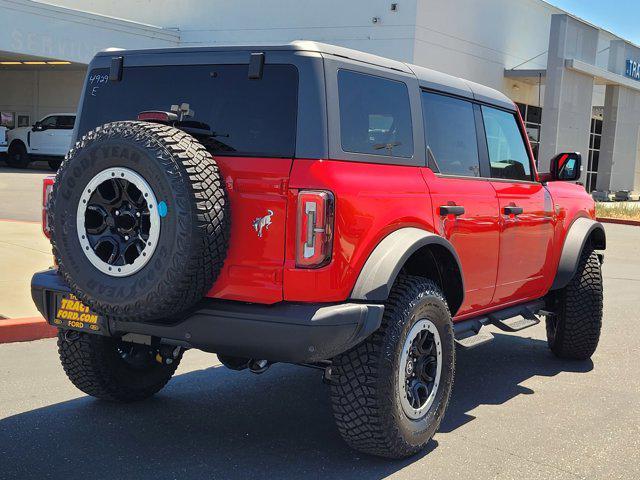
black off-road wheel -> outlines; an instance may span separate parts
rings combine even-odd
[[[67,376],[78,389],[89,395],[100,399],[119,402],[130,402],[142,400],[152,396],[163,388],[174,374],[181,360],[182,351],[169,364],[159,361],[157,350],[149,346],[125,342],[112,338],[98,335],[59,330],[58,337],[58,349],[61,362]]]
[[[423,449],[435,434],[445,413],[454,380],[455,354],[453,330],[450,312],[441,290],[434,282],[420,277],[400,275],[387,301],[381,328],[366,340],[349,351],[333,359],[330,386],[333,413],[340,434],[351,447],[365,453],[394,459],[407,457]]]
[[[30,161],[30,157],[24,144],[20,142],[14,142],[9,146],[8,153],[6,159],[7,165],[13,168],[19,168],[24,169],[29,165]]]
[[[123,121],[106,124],[86,134],[68,154],[56,176],[49,207],[53,251],[63,278],[77,297],[95,312],[120,321],[162,321],[180,316],[202,298],[211,287],[221,270],[227,249],[230,224],[229,207],[220,172],[210,153],[191,135],[170,126],[144,122]]]
[[[547,339],[549,347],[557,357],[565,359],[585,360],[591,357],[597,348],[601,332],[603,311],[603,288],[600,262],[596,253],[590,248],[586,248],[581,255],[577,271],[567,286],[555,293],[554,300],[555,315],[548,316],[546,322]]]

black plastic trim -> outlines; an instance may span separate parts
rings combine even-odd
[[[329,359],[355,346],[379,328],[384,310],[384,305],[359,303],[313,304],[280,303],[273,305],[249,304],[204,298],[190,315],[173,323],[149,323],[109,320],[109,331],[112,336],[134,333],[156,337],[206,351],[230,356],[296,363],[316,362]],[[54,269],[34,274],[32,281],[32,297],[38,309],[47,320],[51,321],[51,305],[55,293],[69,293],[69,288]]]
[[[561,256],[556,274],[551,290],[557,290],[565,287],[570,281],[576,273],[581,254],[585,247],[589,239],[593,234],[595,242],[592,246],[596,249],[601,250],[606,250],[606,236],[604,228],[601,223],[586,217],[579,217],[570,226],[565,239]]]
[[[264,52],[259,52],[257,53],[251,53],[250,58],[248,72],[248,78],[250,79],[257,80],[261,79],[263,75],[263,71],[265,60],[265,56]]]
[[[408,227],[394,231],[382,240],[369,256],[359,275],[351,294],[350,298],[354,300],[371,301],[386,301],[397,276],[411,255],[422,247],[433,244],[438,245],[445,248],[456,262],[460,276],[460,283],[462,291],[458,305],[449,305],[453,316],[464,300],[464,282],[460,260],[452,244],[439,235],[413,227]]]
[[[111,57],[109,76],[109,81],[118,82],[122,81],[123,65],[123,56]]]

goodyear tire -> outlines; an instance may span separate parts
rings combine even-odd
[[[160,320],[175,317],[191,307],[208,291],[219,274],[227,250],[230,215],[221,177],[216,163],[206,149],[191,136],[173,127],[143,122],[124,121],[106,124],[86,134],[69,153],[57,173],[49,208],[53,252],[62,275],[74,294],[95,312],[120,321]]]
[[[118,402],[130,402],[142,400],[152,396],[164,387],[174,374],[182,357],[182,351],[169,364],[156,360],[157,351],[148,346],[124,342],[113,338],[90,334],[58,330],[58,350],[62,366],[67,376],[77,388],[87,394],[100,399]]]
[[[603,311],[603,288],[600,262],[596,253],[590,248],[586,248],[581,255],[576,273],[567,286],[555,293],[555,315],[547,317],[546,326],[549,347],[556,356],[563,359],[586,360],[592,356],[598,345],[601,331]]]
[[[386,303],[382,326],[366,340],[349,351],[333,359],[331,370],[330,390],[334,417],[340,434],[352,448],[370,454],[390,458],[404,458],[416,453],[425,447],[437,430],[444,415],[453,385],[455,366],[455,352],[452,319],[442,292],[434,282],[420,277],[402,275],[397,280]]]

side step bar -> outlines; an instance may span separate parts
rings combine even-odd
[[[490,332],[481,332],[482,327],[488,325],[494,325],[503,331],[512,332],[516,332],[536,325],[540,323],[540,318],[536,315],[551,315],[552,313],[544,310],[546,303],[544,299],[534,301],[493,312],[486,315],[477,317],[459,322],[454,324],[454,332],[456,343],[465,348],[473,348],[488,342],[494,338]]]

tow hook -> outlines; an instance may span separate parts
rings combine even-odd
[[[177,359],[179,355],[181,350],[180,346],[175,347],[168,345],[161,345],[159,348],[155,358],[157,362],[163,364],[170,365]]]
[[[249,363],[248,367],[251,372],[256,374],[260,374],[263,373],[268,370],[268,368],[272,365],[266,360],[258,360],[252,359]]]

